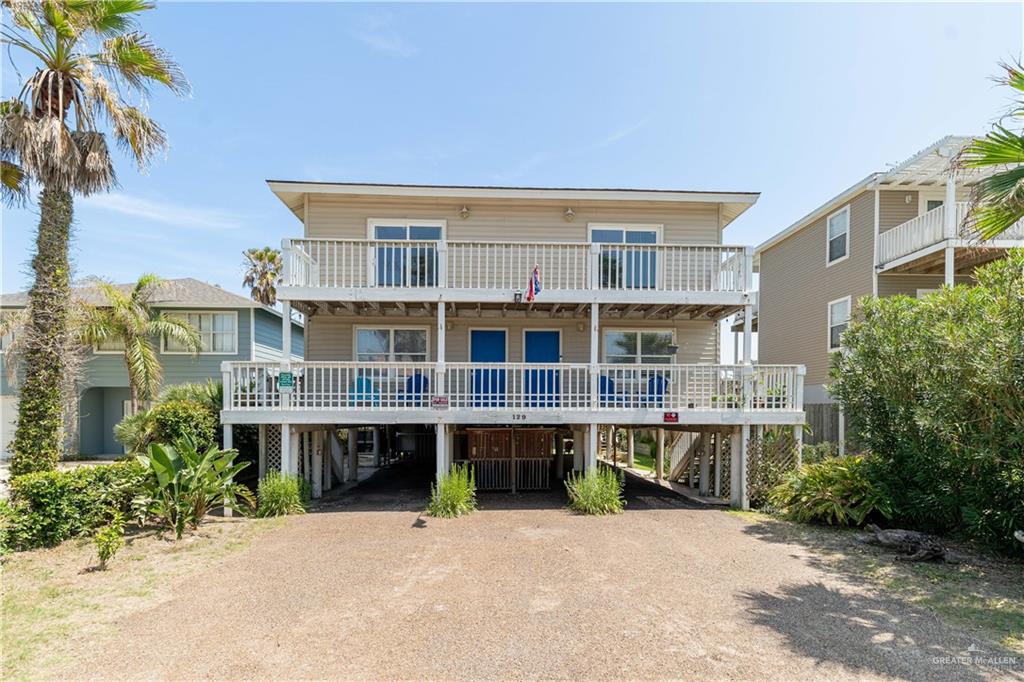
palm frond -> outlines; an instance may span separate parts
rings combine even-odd
[[[139,398],[143,401],[152,400],[159,392],[160,384],[162,380],[162,367],[152,344],[146,336],[137,336],[127,341],[125,349],[125,359],[129,374],[133,377],[132,383],[136,388]]]
[[[87,12],[86,16],[89,28],[101,36],[110,36],[132,30],[136,27],[136,21],[132,15],[155,8],[155,4],[144,0],[87,0]]]
[[[201,338],[198,330],[184,319],[166,315],[161,313],[150,320],[148,324],[149,335],[166,338],[179,344],[192,354],[196,354],[202,350]]]
[[[28,180],[22,168],[15,163],[5,160],[0,160],[0,200],[6,206],[20,206],[25,203],[28,193]]]
[[[146,273],[141,275],[135,284],[130,295],[131,299],[136,302],[147,302],[154,291],[163,281],[161,277],[153,273]]]
[[[150,83],[155,82],[163,85],[179,96],[190,93],[190,86],[180,67],[165,50],[155,46],[146,34],[136,31],[115,36],[105,41],[102,51],[92,56],[93,61],[105,68],[113,77],[122,79],[131,86],[141,91],[146,91]]]

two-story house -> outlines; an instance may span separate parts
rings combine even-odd
[[[596,466],[599,428],[655,428],[662,444],[666,428],[707,433],[701,464],[708,489],[713,457],[716,483],[729,477],[728,495],[736,505],[745,505],[745,453],[753,425],[802,423],[802,367],[751,365],[749,328],[740,363],[719,364],[718,322],[751,304],[752,248],[722,244],[722,229],[757,201],[755,193],[723,192],[396,185],[269,181],[270,188],[301,223],[301,234],[283,241],[284,281],[278,292],[286,310],[299,309],[307,317],[304,361],[224,363],[224,424],[261,424],[263,467],[304,473],[317,495],[334,478],[352,480],[358,471],[356,432],[402,425],[401,432],[428,437],[409,440],[435,457],[438,475],[460,460],[472,463],[481,489],[541,489],[569,470]]]
[[[212,285],[191,278],[166,280],[156,287],[151,297],[152,308],[165,314],[182,316],[199,330],[203,351],[194,355],[166,340],[155,340],[164,375],[164,385],[220,380],[221,361],[280,361],[282,357],[282,330],[287,323],[280,312]],[[127,371],[123,357],[123,346],[115,339],[99,347],[94,347],[85,360],[78,419],[77,450],[87,456],[117,455],[123,452],[122,446],[114,439],[113,428],[130,410],[130,397]],[[0,365],[0,408],[2,412],[2,450],[6,458],[17,415],[17,385],[8,374],[7,362]],[[25,292],[0,295],[0,312],[24,309],[29,299]],[[296,359],[302,359],[304,330],[301,323],[291,319],[290,351]],[[93,286],[74,289],[73,295],[86,304],[100,306],[105,302],[101,292]],[[134,285],[126,284],[118,287],[128,290]]]
[[[981,241],[968,218],[967,201],[972,185],[984,176],[979,172],[955,172],[952,161],[972,138],[948,136],[938,141],[889,170],[871,173],[756,248],[755,264],[760,274],[758,321],[759,358],[766,363],[801,363],[807,366],[804,402],[810,411],[814,405],[833,405],[821,427],[842,441],[842,420],[826,388],[832,354],[842,350],[842,335],[860,296],[921,295],[947,284],[966,283],[975,267],[1005,254],[1008,248],[1024,245],[1024,225],[1019,224],[995,240]]]

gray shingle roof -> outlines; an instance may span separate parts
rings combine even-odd
[[[219,287],[191,278],[164,280],[156,289],[151,298],[151,304],[157,307],[170,307],[174,306],[212,308],[262,307],[252,300],[227,291]],[[102,305],[106,300],[95,286],[85,285],[73,288],[73,295],[78,299],[93,305]],[[0,295],[0,307],[9,308],[25,307],[29,298],[26,291]],[[115,284],[118,289],[129,291],[135,284]]]

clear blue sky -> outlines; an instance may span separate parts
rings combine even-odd
[[[155,94],[150,111],[167,129],[172,149],[143,177],[122,157],[119,167],[121,187],[110,195],[78,201],[74,250],[77,276],[95,275],[126,282],[149,270],[166,277],[194,276],[240,292],[241,250],[300,234],[300,225],[263,184],[267,178],[351,181],[629,187],[761,191],[762,199],[726,231],[727,242],[757,244],[869,172],[902,159],[947,133],[982,133],[1006,104],[1005,94],[990,83],[998,60],[1020,56],[1021,4],[630,6],[395,5],[166,3],[144,18],[145,29],[180,61],[195,90],[189,100]],[[33,208],[3,211],[3,290],[23,289],[36,217]],[[8,96],[17,83],[5,57],[2,90]]]

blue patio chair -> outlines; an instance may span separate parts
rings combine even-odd
[[[611,378],[602,374],[599,378],[599,405],[602,407],[611,407],[620,405],[625,401],[625,397],[617,392],[615,381]]]
[[[669,381],[663,376],[659,374],[655,374],[648,379],[645,392],[641,398],[641,403],[643,407],[653,407],[660,408],[664,407],[665,395]]]
[[[425,405],[425,398],[429,391],[429,378],[421,373],[417,372],[407,378],[405,382],[405,386],[399,401],[407,405],[417,406],[421,406]]]
[[[349,390],[349,400],[350,406],[363,407],[380,406],[381,399],[379,389],[369,377],[359,376],[353,382]]]

